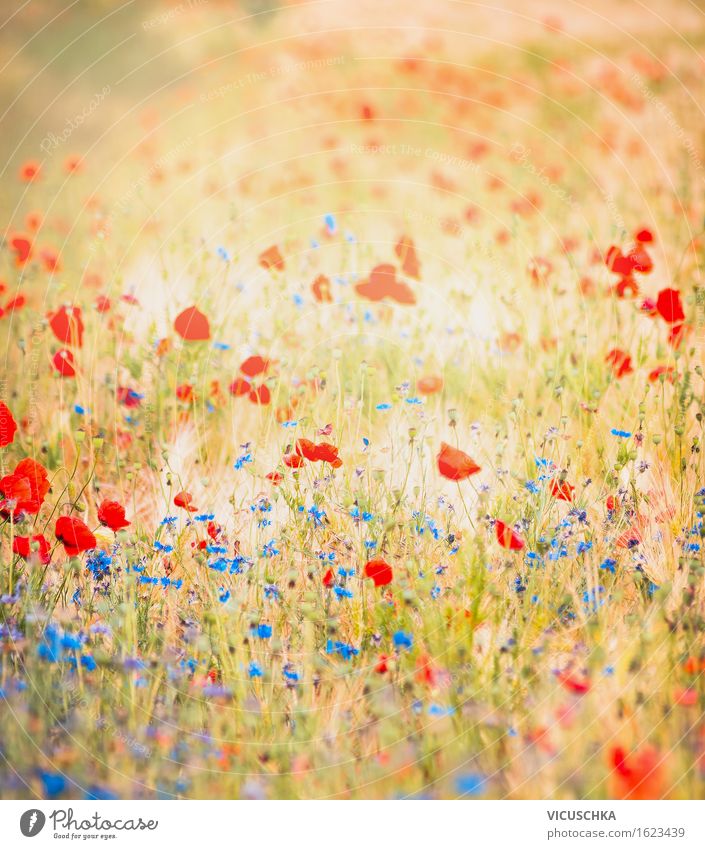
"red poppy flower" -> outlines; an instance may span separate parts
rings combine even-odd
[[[551,484],[551,493],[556,499],[565,501],[572,502],[573,498],[573,494],[575,487],[564,480],[558,480],[554,479]]]
[[[331,587],[334,583],[334,573],[332,569],[333,568],[329,568],[324,575],[323,580],[323,585],[326,587]]]
[[[16,554],[27,560],[31,558],[35,558],[44,565],[47,565],[51,559],[50,544],[42,534],[38,534],[30,537],[19,536],[14,538],[12,550]]]
[[[681,301],[681,296],[679,290],[671,288],[665,288],[658,293],[656,308],[658,312],[665,321],[670,324],[682,322],[685,317]]]
[[[613,511],[619,509],[620,505],[620,501],[619,498],[613,495],[609,495],[606,500],[606,507],[608,511]]]
[[[284,270],[285,266],[284,260],[277,246],[272,246],[261,253],[258,260],[261,267],[268,269]]]
[[[5,447],[13,442],[17,429],[17,425],[11,412],[5,403],[0,400],[0,447]]]
[[[496,520],[495,525],[496,537],[499,544],[506,549],[518,551],[524,548],[525,543],[511,527],[500,520]]]
[[[240,364],[240,371],[248,377],[253,378],[262,373],[266,372],[271,364],[269,360],[257,355],[254,355],[249,357]]]
[[[109,311],[111,307],[111,302],[108,297],[103,295],[99,295],[96,299],[95,303],[96,309],[99,313],[104,313]]]
[[[20,167],[20,179],[24,182],[31,182],[39,178],[41,171],[41,164],[35,160],[28,160]]]
[[[375,587],[385,586],[391,584],[393,579],[393,574],[392,567],[381,558],[376,558],[367,562],[363,571],[364,576],[373,580]]]
[[[109,528],[115,532],[130,525],[130,522],[125,519],[125,508],[116,501],[112,500],[105,500],[100,505],[98,511],[98,519],[101,524]]]
[[[25,296],[20,294],[15,296],[9,300],[6,304],[4,309],[7,313],[11,313],[18,310],[22,309],[26,304],[26,300]]]
[[[11,237],[9,242],[11,250],[15,253],[16,265],[18,266],[22,266],[31,258],[32,252],[32,244],[30,239],[26,236],[22,234],[18,234]]]
[[[249,394],[252,389],[251,384],[246,379],[237,377],[229,386],[229,391],[236,396],[241,396]]]
[[[54,367],[62,377],[74,377],[76,374],[75,362],[74,357],[71,351],[67,349],[60,349],[53,357],[52,362]]]
[[[396,279],[396,268],[390,264],[381,264],[372,269],[368,279],[356,284],[355,289],[360,296],[374,302],[381,301],[388,298],[404,305],[413,305],[416,301],[415,295],[409,286],[404,282]]]
[[[193,495],[186,491],[180,491],[174,498],[174,504],[190,512],[195,512],[199,509],[192,502]]]
[[[649,229],[645,228],[638,231],[635,235],[635,240],[639,243],[645,244],[653,242],[654,238],[652,233]]]
[[[668,336],[668,342],[671,347],[675,349],[678,349],[692,329],[691,326],[685,323],[671,325]]]
[[[58,311],[51,315],[49,323],[57,339],[61,342],[67,345],[78,347],[82,347],[84,327],[81,315],[81,311],[79,307],[65,306],[61,306]]]
[[[192,306],[182,311],[176,318],[174,323],[174,327],[177,333],[186,341],[204,341],[210,339],[210,328],[208,318],[194,306]]]
[[[332,303],[333,299],[330,289],[330,282],[329,278],[322,274],[317,276],[312,285],[312,290],[315,300],[320,303]]]
[[[283,461],[286,466],[290,468],[297,469],[304,465],[305,460],[302,456],[296,453],[284,454]]]
[[[379,674],[385,674],[389,669],[388,661],[392,659],[392,656],[383,653],[380,654],[377,662],[374,668],[375,672]]]
[[[666,784],[665,756],[652,746],[647,744],[629,755],[621,746],[614,746],[610,751],[610,764],[612,768],[610,779],[610,795],[618,799],[643,800],[662,799]]]
[[[284,477],[278,472],[274,471],[266,474],[266,479],[270,481],[274,486],[280,485]]]
[[[312,462],[316,461],[318,459],[317,454],[317,446],[311,441],[305,438],[301,438],[297,440],[295,449],[297,454]]]
[[[50,484],[47,471],[40,463],[29,457],[20,461],[15,468],[14,473],[25,477],[29,482],[31,494],[31,498],[30,509],[25,508],[27,512],[36,513],[38,512],[50,488]]]
[[[195,393],[192,385],[187,383],[176,386],[176,396],[179,401],[186,403],[192,403],[195,399]]]
[[[402,236],[395,247],[395,253],[401,264],[402,270],[405,274],[414,279],[420,280],[420,265],[416,254],[414,242],[410,237]]]
[[[268,405],[271,400],[271,394],[269,388],[264,384],[258,387],[253,387],[249,393],[248,398],[252,403],[260,405]]]
[[[620,349],[615,348],[609,351],[606,357],[606,362],[610,363],[617,378],[621,378],[625,375],[633,372],[633,369],[630,355]]]
[[[563,686],[571,692],[577,695],[584,695],[590,690],[590,681],[586,678],[576,676],[568,671],[564,670],[557,673],[557,678]]]
[[[423,395],[429,395],[437,393],[442,390],[444,384],[442,376],[430,375],[420,378],[417,382],[417,388],[419,393]]]
[[[10,513],[31,512],[26,509],[28,504],[32,504],[32,494],[29,480],[24,476],[13,473],[0,478],[0,511],[4,513]]]
[[[45,269],[45,270],[50,273],[60,272],[62,267],[58,252],[54,248],[45,247],[40,252],[40,258]]]
[[[661,375],[665,375],[670,382],[674,382],[675,368],[672,366],[660,365],[649,372],[648,379],[651,382],[655,382],[659,379]]]
[[[451,480],[458,481],[465,479],[481,470],[471,457],[464,452],[442,441],[440,451],[437,456],[437,462],[439,471],[441,475]]]
[[[338,468],[342,466],[342,461],[338,455],[338,448],[330,443],[323,442],[316,445],[315,450],[315,456],[316,460],[329,463],[334,468]]]
[[[97,544],[96,538],[83,521],[76,517],[62,516],[57,520],[55,528],[55,534],[58,540],[63,544],[65,551],[68,556],[76,556],[82,552],[90,550],[95,548]]]

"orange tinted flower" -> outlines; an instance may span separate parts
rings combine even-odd
[[[480,471],[481,469],[469,455],[459,449],[455,448],[442,441],[440,450],[437,456],[437,462],[439,471],[442,476],[455,481],[463,480]]]

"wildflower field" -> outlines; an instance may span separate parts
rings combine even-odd
[[[705,471],[702,454],[705,362],[704,29],[702,12],[692,3],[503,3],[229,2],[44,2],[2,6],[0,233],[0,797],[6,799],[397,799],[698,799],[705,793]]]

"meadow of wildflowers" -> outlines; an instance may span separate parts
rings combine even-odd
[[[638,4],[502,3],[296,3],[68,4],[47,0],[3,9],[0,347],[0,799],[481,798],[490,799],[695,799],[705,792],[705,477],[703,441],[705,340],[702,14],[689,2],[668,3],[668,20]]]

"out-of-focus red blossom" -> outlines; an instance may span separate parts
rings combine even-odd
[[[111,308],[111,302],[108,297],[103,295],[99,295],[95,300],[95,304],[96,310],[100,313],[104,313],[108,312]]]
[[[391,584],[393,577],[393,572],[392,568],[386,561],[381,558],[374,558],[366,563],[363,572],[365,577],[371,579],[376,587],[385,586]]]
[[[260,266],[267,270],[274,269],[281,271],[285,269],[285,263],[278,247],[274,245],[262,252],[259,257],[258,261]]]
[[[271,394],[269,388],[263,384],[257,387],[252,387],[248,395],[249,400],[253,403],[260,405],[268,405],[271,401]]]
[[[14,538],[12,548],[13,552],[26,560],[35,559],[43,565],[47,565],[51,559],[51,550],[50,545],[46,538],[41,533],[30,537],[26,536],[18,536]]]
[[[410,237],[402,236],[397,243],[395,247],[395,253],[401,264],[402,271],[411,278],[418,280],[420,279],[420,264],[417,257],[414,242]]]
[[[278,472],[274,471],[266,474],[266,479],[268,480],[275,486],[279,485],[283,480],[283,476]]]
[[[20,168],[20,179],[24,182],[32,182],[40,178],[41,172],[41,166],[39,162],[35,160],[27,160]]]
[[[315,443],[310,440],[303,438],[299,438],[296,443],[295,449],[297,454],[312,462],[317,460],[316,449]]]
[[[243,396],[249,394],[253,386],[246,379],[237,377],[229,386],[229,391],[236,396]]]
[[[112,500],[104,500],[98,508],[98,519],[100,523],[114,531],[130,526],[130,522],[126,520],[125,513],[125,509],[119,502]]]
[[[444,383],[442,377],[434,375],[429,375],[420,378],[417,382],[417,389],[420,394],[425,395],[431,395],[440,392],[443,388]]]
[[[25,295],[20,294],[11,298],[6,304],[4,309],[8,314],[21,309],[25,306],[26,302]]]
[[[118,386],[116,392],[116,399],[118,403],[123,405],[130,409],[134,409],[140,406],[142,401],[142,395],[129,387],[122,386]]]
[[[244,360],[240,365],[240,371],[248,377],[253,378],[267,371],[271,364],[270,360],[257,355],[253,355]]]
[[[320,273],[315,279],[311,287],[313,295],[316,301],[320,303],[332,303],[333,299],[330,287],[330,281],[328,277]]]
[[[10,247],[15,255],[15,261],[18,268],[24,265],[31,259],[32,253],[32,243],[29,237],[24,234],[16,234],[10,237],[9,242]]]
[[[52,359],[52,364],[61,377],[74,377],[76,374],[75,360],[71,351],[67,349],[61,349],[57,351]]]
[[[51,314],[49,322],[50,326],[56,337],[60,342],[73,347],[82,347],[84,327],[82,320],[81,311],[80,307],[62,305],[55,313]]]
[[[654,242],[654,237],[651,231],[647,228],[644,228],[635,233],[635,239],[638,243],[642,244],[646,244]]]
[[[661,754],[657,748],[649,744],[645,744],[635,751],[628,754],[622,746],[615,746],[610,749],[609,760],[611,769],[610,780],[610,795],[617,799],[641,800],[662,799],[666,788],[666,773],[665,756]]]
[[[495,520],[495,530],[498,543],[504,548],[517,551],[522,550],[525,546],[523,539],[507,524],[500,520]]]
[[[10,410],[4,402],[0,401],[0,447],[5,447],[13,442],[18,426]]]
[[[428,653],[422,653],[416,660],[415,680],[419,683],[432,687],[436,686],[438,682],[438,671],[433,662],[433,658]]]
[[[663,374],[667,380],[672,383],[674,382],[676,372],[674,366],[660,365],[649,372],[648,379],[651,382],[656,382]]]
[[[45,247],[40,250],[39,256],[43,265],[45,270],[50,273],[55,273],[61,271],[62,266],[58,252],[53,248],[49,247]]]
[[[290,468],[297,469],[303,466],[305,462],[304,458],[300,455],[296,453],[289,453],[284,455],[283,460],[285,465]]]
[[[323,585],[328,588],[334,585],[334,573],[332,568],[329,568],[325,573],[323,577]]]
[[[197,307],[193,306],[182,311],[176,318],[174,323],[174,327],[177,333],[186,341],[205,341],[210,339],[210,327],[208,319]]]
[[[640,307],[640,311],[650,317],[655,317],[657,314],[656,301],[650,298],[645,298],[642,303]]]
[[[440,474],[444,477],[451,480],[456,481],[464,480],[474,474],[478,473],[481,469],[469,455],[462,451],[442,441],[440,450],[437,456],[437,463]]]
[[[174,504],[178,507],[182,508],[190,512],[196,512],[199,508],[192,503],[193,496],[188,491],[181,491],[174,496]]]
[[[678,349],[685,339],[688,334],[692,331],[692,327],[684,323],[679,324],[672,324],[669,331],[668,340],[669,345],[675,349]]]
[[[566,670],[561,670],[556,676],[559,682],[569,691],[577,695],[584,695],[589,691],[591,685],[589,679],[581,676],[579,677]]]
[[[611,366],[616,377],[620,378],[633,372],[631,356],[620,348],[616,348],[609,351],[605,359]]]
[[[564,480],[553,479],[551,483],[551,493],[556,499],[571,502],[573,501],[573,495],[575,487]]]
[[[328,463],[334,468],[338,468],[342,466],[342,461],[338,455],[338,448],[330,443],[323,442],[316,445],[316,460]]]
[[[195,399],[195,393],[192,385],[187,383],[176,386],[176,396],[179,401],[186,403],[192,403]]]
[[[656,309],[658,313],[667,323],[672,324],[682,322],[685,316],[683,309],[679,290],[671,288],[665,288],[658,293],[656,304]]]
[[[692,707],[696,705],[698,700],[698,691],[694,688],[691,687],[687,688],[679,688],[674,691],[674,702],[682,707]]]
[[[403,305],[412,305],[416,303],[416,298],[412,289],[404,282],[396,279],[396,268],[390,264],[381,264],[374,267],[370,273],[368,278],[356,284],[355,289],[358,295],[373,302],[378,302],[387,298]]]
[[[619,498],[613,495],[609,495],[606,500],[606,506],[607,510],[612,511],[618,510],[620,506],[620,502]]]
[[[16,465],[14,472],[0,479],[0,493],[2,497],[0,504],[0,511],[4,513],[26,513],[34,515],[38,513],[50,487],[47,471],[42,465],[31,458],[25,458]]]
[[[94,549],[97,544],[95,536],[85,524],[82,520],[76,517],[62,516],[57,520],[55,528],[55,534],[58,540],[63,544],[65,551],[68,556],[76,556],[82,552]]]
[[[76,154],[69,154],[64,161],[63,167],[65,172],[68,174],[75,174],[82,170],[82,161],[80,156]]]
[[[374,668],[374,671],[379,674],[386,674],[389,670],[389,666],[388,661],[392,660],[393,656],[383,653],[379,655],[378,660]]]

